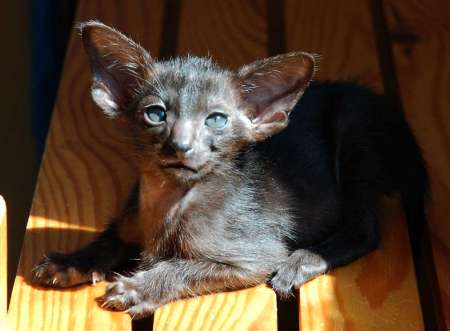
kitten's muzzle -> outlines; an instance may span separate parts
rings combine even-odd
[[[183,162],[172,162],[170,163],[166,163],[162,164],[162,167],[166,169],[171,169],[186,170],[191,171],[196,173],[204,166],[197,167],[187,164]]]
[[[183,153],[187,153],[192,150],[192,146],[189,142],[183,141],[185,142],[172,141],[171,144],[172,148],[178,153],[179,152]]]

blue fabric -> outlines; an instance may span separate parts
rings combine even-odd
[[[31,81],[32,115],[33,131],[36,141],[37,155],[39,159],[41,158],[44,148],[53,108],[64,58],[67,40],[72,22],[73,6],[66,1],[54,0],[30,0],[30,26],[32,58],[31,63]]]

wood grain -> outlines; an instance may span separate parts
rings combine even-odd
[[[188,300],[182,300],[165,306],[156,313],[154,323],[154,330],[161,331],[173,330],[182,331],[200,330],[217,331],[240,330],[276,330],[276,302],[275,293],[264,285],[255,288],[204,296]]]
[[[180,17],[177,54],[182,55],[189,54],[203,56],[211,56],[221,64],[232,68],[236,68],[248,62],[267,56],[267,14],[265,1],[217,1],[191,0],[182,2]],[[206,296],[167,305],[157,311],[155,315],[154,329],[159,331],[180,330],[276,330],[276,297],[272,290],[264,286],[256,288],[233,292]]]
[[[190,0],[184,1],[181,10],[177,54],[182,55],[191,54],[203,56],[211,55],[220,64],[228,67],[235,68],[247,63],[267,56],[267,14],[266,1],[244,1],[232,0],[222,1]]]
[[[101,229],[110,218],[118,214],[136,176],[134,166],[130,163],[125,142],[119,141],[117,129],[100,113],[91,100],[89,91],[90,79],[89,67],[77,31],[73,30],[50,130],[22,250],[21,260],[13,291],[9,312],[12,330],[86,330],[95,329],[118,330],[130,330],[131,322],[127,314],[108,312],[99,308],[93,299],[103,293],[104,284],[67,291],[45,290],[32,287],[27,283],[32,266],[48,251],[71,251],[88,242],[97,230]],[[99,19],[124,31],[138,40],[155,55],[159,49],[163,1],[158,1],[79,1],[76,20]]]
[[[400,91],[407,119],[414,130],[427,163],[431,184],[431,199],[428,209],[428,220],[431,230],[431,238],[446,325],[450,330],[450,224],[449,220],[450,210],[450,100],[448,96],[450,85],[450,5],[448,1],[435,0],[429,1],[419,0],[398,1],[385,1],[385,12],[393,46],[393,51],[397,74],[400,86]]]
[[[300,322],[302,330],[422,330],[423,326],[419,300],[405,221],[400,211],[390,206],[382,223],[382,241],[380,247],[373,253],[345,267],[305,284],[300,290]],[[380,69],[378,65],[376,42],[372,24],[369,2],[356,0],[341,2],[317,1],[293,1],[285,1],[286,19],[286,38],[288,50],[303,50],[316,52],[322,55],[318,78],[322,80],[355,80],[371,87],[379,92],[383,91]]]
[[[395,201],[388,201],[385,206],[385,212],[382,230],[382,241],[380,247],[376,251],[346,267],[340,268],[305,285],[301,288],[300,313],[302,330],[424,330],[409,246],[407,231],[403,213]]]
[[[8,260],[7,239],[7,214],[6,205],[4,200],[2,196],[0,196],[0,301],[0,329],[5,330],[7,321],[6,316],[7,318],[7,264]]]
[[[316,80],[345,80],[356,81],[366,85],[379,92],[383,91],[374,34],[372,26],[368,0],[351,0],[343,2],[332,2],[324,0],[315,1],[299,0],[285,0],[285,26],[287,51],[302,50],[313,52],[322,55],[318,73]]]

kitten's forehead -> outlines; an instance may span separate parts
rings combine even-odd
[[[162,71],[171,72],[176,74],[180,77],[184,77],[201,78],[201,77],[210,78],[223,74],[227,74],[229,72],[222,68],[210,58],[187,56],[189,57],[179,57],[172,59],[164,61],[158,62],[159,67]]]
[[[210,104],[227,102],[232,98],[231,79],[231,72],[220,67],[209,58],[191,57],[177,58],[157,63],[155,68],[159,79],[161,83],[168,93],[172,94],[172,97],[176,97],[181,109],[180,110],[193,108],[200,103]]]

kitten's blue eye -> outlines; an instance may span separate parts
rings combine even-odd
[[[219,129],[225,127],[226,123],[227,125],[228,120],[226,115],[219,113],[213,113],[207,117],[205,122],[207,126],[215,129]]]
[[[145,108],[144,113],[145,120],[151,125],[158,125],[166,121],[167,113],[166,115],[166,111],[163,106],[157,105],[152,105]]]

